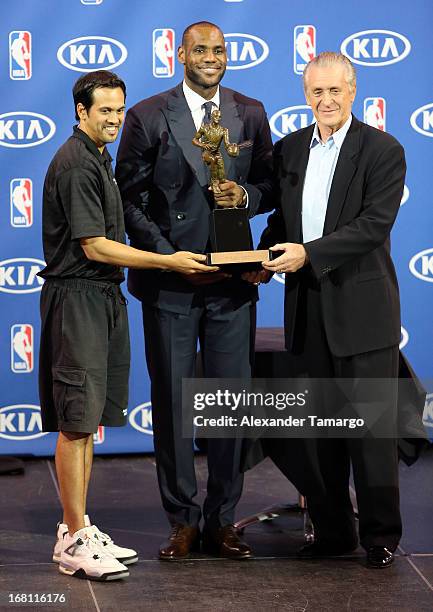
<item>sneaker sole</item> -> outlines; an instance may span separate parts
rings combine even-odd
[[[138,560],[138,555],[127,558],[123,558],[115,557],[117,561],[125,565],[130,565],[136,563]],[[60,563],[60,561],[61,557],[59,556],[53,555],[52,560],[55,563]]]
[[[130,565],[136,563],[138,560],[138,555],[133,556],[124,558],[119,557],[115,557],[117,561],[118,561],[124,565]]]
[[[96,576],[88,575],[85,570],[81,568],[77,570],[71,570],[63,566],[59,565],[59,571],[63,574],[81,579],[85,579],[95,581],[109,581],[121,579],[129,577],[129,571],[120,570],[120,571],[103,574]]]

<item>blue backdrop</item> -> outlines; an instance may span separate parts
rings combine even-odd
[[[396,136],[406,149],[408,167],[407,186],[392,238],[393,252],[401,288],[402,314],[402,348],[422,379],[433,379],[432,364],[433,215],[431,203],[431,158],[433,130],[433,82],[431,40],[432,0],[343,2],[339,0],[291,2],[284,0],[215,0],[201,3],[193,0],[24,0],[8,2],[0,23],[0,229],[0,453],[21,454],[52,454],[57,435],[41,433],[37,388],[40,282],[36,274],[44,264],[41,242],[41,211],[42,187],[46,169],[55,152],[71,133],[74,117],[71,87],[81,73],[100,68],[112,68],[128,83],[127,106],[176,84],[182,79],[182,67],[175,59],[183,28],[192,22],[205,19],[218,23],[226,35],[229,63],[223,84],[264,101],[275,140],[312,122],[311,110],[305,105],[300,74],[309,58],[323,50],[341,50],[354,61],[358,75],[358,94],[353,109],[357,117]],[[131,297],[129,308],[133,349],[128,427],[119,430],[99,428],[97,452],[135,452],[153,449],[148,375],[145,366],[139,304]],[[278,326],[282,324],[283,279],[276,277],[262,289],[257,318],[260,326]],[[433,428],[433,386],[429,386],[429,395],[424,421]],[[259,218],[252,223],[256,239],[266,220]]]

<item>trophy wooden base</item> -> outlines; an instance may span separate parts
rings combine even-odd
[[[261,268],[261,262],[270,259],[270,252],[267,250],[250,250],[246,251],[239,251],[221,252],[207,253],[206,265],[224,266],[227,265],[258,264]]]
[[[281,255],[283,251],[259,250],[249,250],[245,251],[235,251],[210,253],[206,254],[206,264],[220,267],[224,272],[237,273],[242,273],[247,271],[258,270],[262,270],[262,262],[267,260],[272,261]]]

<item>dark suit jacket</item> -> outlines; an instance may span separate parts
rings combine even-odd
[[[133,247],[168,255],[182,249],[204,254],[209,240],[209,215],[212,204],[209,193],[207,170],[201,156],[201,150],[191,143],[196,129],[180,83],[177,87],[140,102],[128,111],[117,157],[116,176],[123,199],[126,229]],[[220,86],[220,105],[222,126],[229,128],[231,142],[251,141],[251,146],[241,149],[238,158],[231,158],[223,151],[227,178],[243,186],[248,192],[250,218],[257,213],[263,194],[271,190],[272,141],[266,116],[262,103]],[[147,304],[175,312],[188,314],[194,293],[194,287],[177,274],[154,271],[130,270],[128,277],[128,287],[133,295]],[[235,280],[218,283],[218,293],[240,303],[256,298],[256,289],[243,281]]]
[[[331,187],[325,221],[323,237],[305,244],[315,276],[321,283],[321,296],[325,329],[331,352],[340,357],[362,353],[398,344],[400,340],[400,314],[398,284],[390,253],[390,232],[398,211],[403,190],[406,167],[403,148],[393,137],[361,122],[354,117],[341,149]],[[274,157],[277,209],[268,220],[268,226],[262,236],[260,248],[265,248],[277,242],[302,242],[301,224],[302,193],[313,129],[312,125],[287,136],[275,145]],[[285,318],[286,346],[289,351],[292,347],[298,291],[301,272],[286,275],[285,292]]]
[[[398,286],[394,267],[390,255],[389,235],[400,205],[406,168],[403,148],[393,137],[358,121],[354,116],[341,150],[332,183],[325,220],[323,237],[305,244],[315,276],[321,283],[322,312],[329,346],[335,356],[349,356],[398,344],[400,340],[400,314]],[[268,225],[262,235],[259,248],[266,248],[278,242],[302,243],[301,215],[303,186],[314,126],[310,126],[287,136],[274,146],[274,161],[276,210],[268,219]],[[398,407],[399,445],[400,455],[408,465],[414,462],[428,441],[422,418],[426,392],[404,357],[400,352],[399,378],[405,379]],[[292,348],[299,285],[302,272],[286,274],[285,289],[285,323],[286,349]],[[272,445],[262,445],[261,440],[244,443],[242,463],[244,471],[259,463],[268,452],[272,459]]]

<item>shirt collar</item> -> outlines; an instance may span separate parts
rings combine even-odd
[[[183,81],[182,85],[184,94],[189,108],[192,113],[202,108],[202,105],[207,102],[212,102],[218,109],[220,105],[220,90],[218,85],[215,95],[209,100],[205,99],[194,91]]]
[[[340,149],[343,143],[351,124],[352,120],[352,115],[350,114],[348,118],[341,128],[331,135],[327,142],[332,139],[337,148]],[[312,137],[310,144],[310,148],[312,148],[318,144],[321,144],[317,123],[315,123],[314,129]]]
[[[77,125],[73,127],[73,137],[80,139],[84,143],[86,147],[98,160],[102,166],[108,160],[111,164],[112,158],[106,147],[104,149],[102,155],[100,152],[94,141],[82,130]]]

